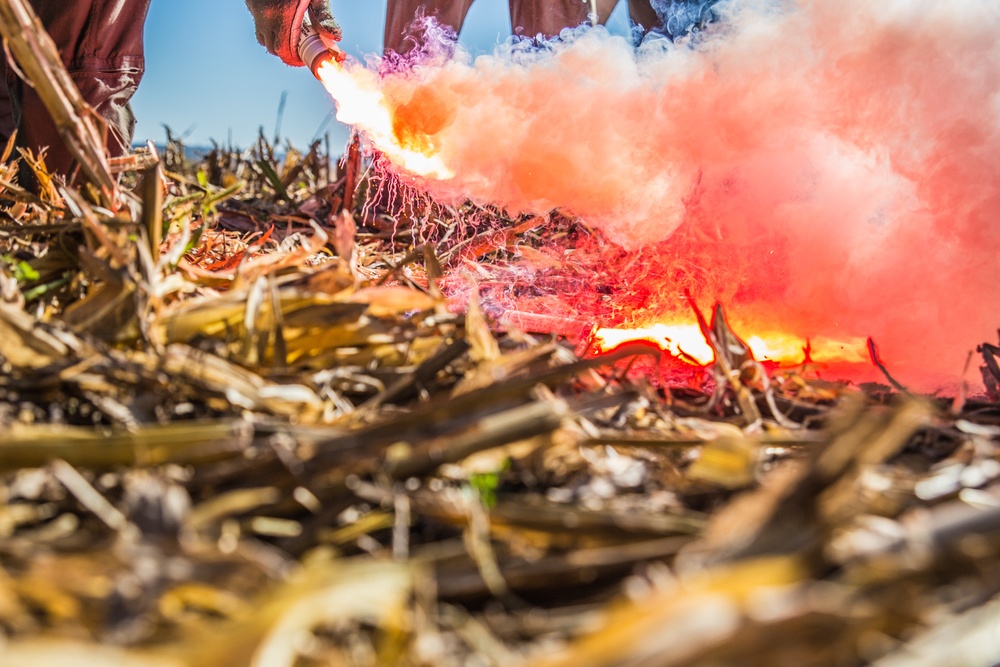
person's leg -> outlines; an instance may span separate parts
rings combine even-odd
[[[129,152],[135,121],[130,104],[144,71],[143,42],[143,28],[150,0],[33,0],[31,4],[58,48],[63,61],[83,97],[107,124],[106,143],[110,157],[119,156]],[[74,161],[64,146],[56,128],[38,95],[20,80],[13,80],[11,88],[19,135],[18,144],[36,151],[48,146],[47,163],[51,171],[68,175],[74,167]]]
[[[606,24],[612,13],[619,3],[619,0],[597,0],[594,4],[596,6],[598,18],[598,23],[602,25]]]
[[[409,29],[422,7],[426,16],[434,16],[439,24],[453,28],[456,33],[460,31],[474,0],[392,0],[388,0],[384,38],[384,50],[388,52],[405,53],[411,50],[417,43],[409,33]]]
[[[13,103],[7,83],[7,78],[9,67],[4,56],[0,54],[0,90],[0,152],[5,148],[16,127],[14,118]]]
[[[541,35],[548,37],[556,35],[565,28],[574,28],[588,21],[592,6],[590,0],[509,0],[511,21],[514,33],[530,37]]]
[[[643,31],[647,33],[659,24],[659,19],[654,9],[650,0],[629,0],[629,7],[630,17],[633,24],[642,27]]]

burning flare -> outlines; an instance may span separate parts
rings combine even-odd
[[[406,106],[393,106],[384,93],[377,73],[360,66],[327,60],[317,67],[315,73],[336,103],[338,121],[361,130],[374,147],[380,151],[395,164],[415,175],[438,180],[448,180],[455,174],[436,153],[436,148],[426,132],[421,131],[421,126],[407,123]]]

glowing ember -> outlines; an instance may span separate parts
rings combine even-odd
[[[338,120],[362,131],[373,146],[382,152],[395,164],[416,175],[445,181],[455,175],[435,153],[435,148],[429,137],[431,129],[408,122],[409,117],[404,113],[395,113],[381,88],[378,76],[373,72],[363,67],[338,64],[332,61],[327,61],[318,67],[316,74],[336,103]],[[401,107],[395,111],[406,112],[406,107]]]
[[[595,333],[595,342],[602,351],[609,351],[629,342],[642,341],[651,342],[670,354],[680,357],[689,357],[702,365],[710,364],[714,357],[712,350],[705,340],[697,324],[668,325],[664,324],[655,324],[651,326],[631,329],[600,328]]]
[[[703,365],[710,364],[714,359],[713,351],[705,340],[697,324],[660,324],[630,329],[599,328],[594,335],[595,342],[601,351],[609,351],[629,342],[643,341],[650,342],[674,356]],[[799,337],[778,333],[768,333],[749,337],[746,341],[756,359],[784,363],[800,363],[804,361],[806,342]],[[835,362],[864,364],[868,362],[865,341],[861,339],[838,341],[826,338],[819,338],[810,342],[810,359],[818,363],[830,363]]]

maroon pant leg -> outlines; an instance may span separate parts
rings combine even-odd
[[[575,28],[587,21],[591,10],[590,0],[510,0],[510,16],[514,33],[530,37],[541,35],[548,37],[556,35],[565,28]]]
[[[629,0],[630,17],[633,24],[640,25],[647,33],[659,24],[659,19],[649,0]]]
[[[141,79],[144,69],[143,44],[143,28],[150,0],[31,0],[32,5],[58,48],[63,61],[84,98],[106,123],[106,143],[110,156],[119,156],[129,151],[134,129],[135,119],[129,103]],[[36,151],[47,146],[47,164],[52,172],[69,174],[74,166],[74,161],[62,143],[56,128],[38,95],[22,81],[9,75],[8,79],[19,135],[18,144]]]
[[[0,150],[5,147],[16,126],[14,118],[13,106],[9,89],[6,83],[9,72],[9,68],[5,58],[0,55],[0,90]]]
[[[518,27],[522,28],[524,35],[531,36],[542,34],[546,36],[556,35],[565,27],[576,27],[589,19],[589,13],[593,8],[590,1],[570,0],[510,0],[512,22],[516,32]],[[643,26],[647,32],[659,22],[650,0],[628,0],[630,18],[633,23]],[[596,0],[596,7],[598,23],[604,25],[621,0]]]
[[[411,50],[417,43],[409,37],[408,29],[422,7],[426,15],[436,17],[440,24],[453,28],[457,34],[460,31],[474,0],[388,0],[384,38],[384,51],[389,52],[404,53]]]

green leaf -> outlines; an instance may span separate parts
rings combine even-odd
[[[470,475],[469,482],[470,486],[477,494],[483,503],[488,508],[496,507],[497,497],[496,493],[500,483],[502,474],[510,469],[510,460],[506,459],[500,469],[496,471],[487,473],[474,473]]]
[[[212,193],[206,193],[202,206],[204,211],[214,210],[214,206],[238,194],[246,186],[246,181],[241,180],[222,190]]]
[[[26,302],[32,302],[47,295],[51,292],[55,291],[65,286],[70,283],[72,279],[72,275],[66,275],[66,276],[46,284],[39,285],[23,293]]]
[[[40,279],[40,275],[30,264],[25,261],[19,261],[15,268],[15,279],[20,283],[36,282]]]
[[[292,200],[277,173],[271,164],[265,160],[259,160],[258,163],[268,181],[275,190],[279,197],[287,201]]]

